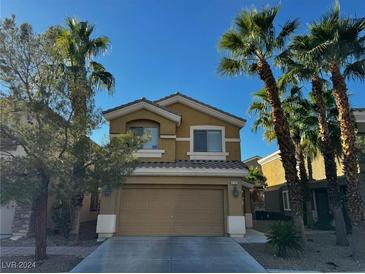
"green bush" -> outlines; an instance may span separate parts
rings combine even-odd
[[[303,240],[300,234],[291,223],[287,222],[280,222],[273,224],[270,228],[270,230],[267,235],[268,240],[268,244],[273,248],[275,255],[282,257],[286,257],[289,251],[293,251],[299,253],[303,252]]]

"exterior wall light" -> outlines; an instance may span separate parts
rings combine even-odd
[[[231,181],[231,185],[233,185],[232,195],[235,197],[239,197],[240,193],[239,189],[238,188],[238,182],[233,181],[232,183]]]

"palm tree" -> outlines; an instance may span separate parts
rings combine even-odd
[[[83,178],[86,171],[85,166],[90,150],[90,143],[87,136],[93,127],[94,121],[91,120],[89,113],[93,111],[92,106],[93,96],[98,89],[107,89],[110,93],[113,89],[115,81],[113,75],[105,69],[103,65],[94,60],[97,56],[107,51],[110,45],[110,39],[104,36],[92,38],[94,26],[86,22],[81,22],[74,18],[66,18],[66,28],[58,28],[57,44],[57,49],[60,50],[64,58],[64,66],[66,74],[69,75],[70,81],[69,82],[71,102],[74,113],[73,120],[74,125],[77,125],[78,130],[73,134],[76,141],[73,154],[77,157],[73,173],[75,188],[75,193],[72,198],[72,203],[74,210],[72,233],[77,240],[79,232],[79,225],[80,209],[82,205],[83,198],[83,194],[77,187],[84,183]]]
[[[281,157],[285,173],[293,215],[293,221],[296,227],[304,234],[302,193],[301,186],[296,170],[295,147],[290,137],[288,122],[283,111],[275,78],[269,64],[270,60],[275,56],[277,52],[283,49],[286,43],[287,38],[294,32],[298,25],[297,20],[290,21],[286,22],[277,35],[275,31],[274,20],[279,10],[278,6],[273,8],[266,8],[260,11],[252,10],[243,11],[235,20],[235,27],[225,33],[222,37],[219,43],[219,48],[227,52],[228,56],[223,58],[219,66],[219,72],[224,75],[233,76],[245,73],[251,74],[256,73],[264,83],[267,91],[271,109],[271,113],[274,124],[274,130],[277,137],[279,148],[281,152]]]
[[[362,35],[365,28],[365,19],[349,18],[344,18],[340,17],[340,8],[338,2],[334,8],[319,21],[310,25],[309,34],[311,49],[306,52],[302,52],[300,56],[302,61],[311,60],[319,60],[323,70],[330,73],[337,107],[339,115],[343,161],[345,175],[347,182],[347,193],[348,207],[353,229],[353,247],[357,247],[357,240],[365,237],[364,201],[361,196],[358,169],[358,161],[356,151],[356,136],[355,127],[349,102],[345,78],[349,77],[365,79],[365,37]]]
[[[249,167],[248,170],[248,174],[245,178],[248,182],[252,184],[256,187],[264,187],[267,179],[266,178],[258,167]]]
[[[310,81],[312,86],[312,100],[314,104],[313,110],[316,112],[317,122],[319,128],[321,152],[322,152],[324,159],[326,179],[329,186],[329,200],[333,209],[336,226],[336,241],[338,245],[347,246],[348,242],[346,235],[346,228],[342,208],[340,189],[337,180],[337,171],[335,157],[336,156],[334,142],[338,127],[337,118],[337,110],[334,114],[332,109],[336,109],[333,101],[331,101],[332,96],[328,96],[324,89],[325,85],[324,80],[320,78],[321,69],[317,59],[311,60],[307,58],[305,63],[298,62],[298,56],[311,49],[311,39],[306,35],[295,37],[290,45],[290,49],[282,53],[276,60],[277,64],[284,68],[285,72],[281,79],[283,85],[292,82],[297,83],[300,81]],[[309,137],[315,142],[314,138]]]
[[[282,85],[282,79],[279,79],[280,94],[282,98],[282,104],[284,112],[288,118],[288,120],[290,131],[290,137],[292,138],[295,148],[296,157],[299,168],[299,175],[304,191],[303,193],[307,211],[311,213],[311,197],[308,185],[309,180],[307,170],[305,165],[306,163],[305,159],[313,159],[315,154],[309,149],[315,148],[315,150],[319,150],[315,141],[317,137],[317,129],[314,122],[316,117],[311,115],[311,104],[306,100],[302,96],[300,89],[295,85],[291,87],[289,95],[284,98],[284,85]],[[267,93],[265,88],[254,95],[255,100],[248,110],[255,113],[257,117],[253,125],[253,131],[256,132],[259,127],[264,129],[263,135],[267,141],[272,142],[276,137],[273,127],[273,122],[269,112],[269,103]],[[307,225],[312,227],[313,221],[311,214],[307,214]],[[310,166],[308,166],[309,171]]]

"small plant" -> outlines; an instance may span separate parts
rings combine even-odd
[[[272,225],[268,234],[266,235],[268,239],[268,243],[273,249],[275,255],[282,257],[286,257],[288,251],[292,251],[301,253],[303,250],[303,240],[300,234],[291,223],[287,222],[279,222]]]

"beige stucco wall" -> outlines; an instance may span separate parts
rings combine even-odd
[[[159,135],[176,135],[176,124],[172,121],[150,111],[142,109],[118,118],[114,119],[110,121],[110,130],[111,136],[114,134],[122,134],[127,133],[128,123],[132,123],[140,120],[141,124],[145,124],[147,120],[155,122],[159,124]],[[158,149],[165,150],[165,153],[163,153],[161,158],[143,158],[144,161],[155,161],[168,162],[175,161],[176,141],[175,139],[165,139],[159,138],[158,143]]]
[[[261,165],[263,174],[267,179],[266,183],[269,187],[272,186],[284,183],[285,181],[285,175],[283,166],[280,158],[279,158],[269,162]]]
[[[316,180],[321,180],[326,178],[325,173],[324,159],[322,154],[318,153],[317,157],[314,159],[313,160],[312,167],[313,165],[313,178]],[[341,162],[342,161],[336,158],[337,174],[337,176],[342,176],[344,175],[343,171],[343,167]]]
[[[182,118],[180,126],[172,121],[150,111],[143,109],[134,112],[112,120],[110,122],[110,135],[127,133],[128,123],[135,121],[139,121],[146,124],[146,120],[153,121],[160,125],[159,135],[176,135],[177,138],[190,138],[190,126],[204,125],[219,126],[223,126],[225,129],[225,138],[229,138],[240,139],[240,128],[224,121],[179,103],[175,103],[166,107],[181,114]],[[174,139],[167,139],[159,138],[159,145],[158,149],[162,149],[166,151],[162,156],[162,158],[143,158],[144,161],[164,161],[187,160],[190,158],[187,154],[190,150],[190,145],[189,141],[177,141]],[[226,142],[225,145],[228,153],[227,160],[241,160],[240,142]]]
[[[176,124],[172,121],[148,110],[142,109],[131,113],[117,118],[110,121],[110,133],[115,134],[126,133],[126,129],[127,123],[136,120],[149,120],[154,121],[160,124],[160,134],[164,134],[169,135],[167,134],[176,135]]]
[[[180,103],[174,103],[166,107],[181,114],[182,118],[181,125],[177,128],[176,133],[177,138],[190,138],[190,126],[207,125],[217,126],[221,126],[225,127],[225,138],[240,138],[240,128],[231,124],[202,112],[198,111]],[[226,142],[226,150],[229,154],[226,160],[240,160],[241,155],[240,152],[240,142]],[[176,156],[178,160],[185,160],[190,159],[186,152],[190,151],[189,142],[185,141],[178,141],[176,149]]]
[[[224,121],[189,107],[180,103],[176,103],[166,106],[166,107],[181,114],[182,116],[182,121],[176,132],[178,137],[190,137],[190,126],[197,125],[207,125],[224,126],[226,133],[226,138],[240,138],[239,133],[240,129],[237,127]]]

